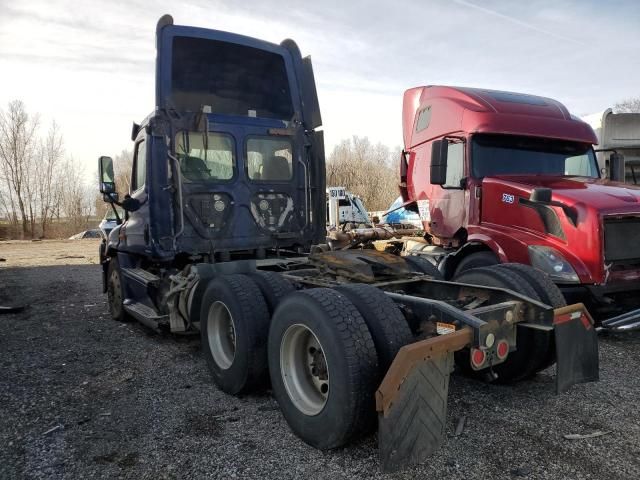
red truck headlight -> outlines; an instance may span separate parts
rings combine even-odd
[[[579,278],[571,264],[555,249],[551,247],[538,245],[530,245],[528,249],[531,265],[547,273],[552,280],[557,283],[580,283]]]

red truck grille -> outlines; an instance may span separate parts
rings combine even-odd
[[[605,261],[617,263],[630,263],[636,261],[640,262],[640,217],[613,217],[604,219],[604,239]]]

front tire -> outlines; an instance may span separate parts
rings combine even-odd
[[[542,302],[554,308],[560,308],[567,305],[565,298],[559,288],[553,282],[546,273],[528,265],[513,263],[508,263],[504,264],[500,264],[499,268],[507,269],[525,278],[535,290]],[[536,371],[543,370],[551,366],[556,362],[555,343],[555,336],[553,332],[547,332],[537,331],[534,335],[544,338],[544,342],[548,345],[546,354],[540,360],[539,364],[536,368]]]
[[[109,261],[107,272],[107,292],[109,312],[114,320],[122,322],[130,321],[130,317],[126,313],[124,309],[125,290],[120,267],[116,257],[112,257]]]
[[[442,280],[443,276],[436,266],[424,258],[418,255],[410,255],[403,257],[405,261],[408,265],[410,270],[414,272],[421,273],[432,277],[437,280]]]
[[[473,269],[491,266],[498,264],[499,260],[493,252],[487,251],[482,251],[478,252],[472,253],[462,258],[456,267],[454,275],[454,278],[460,275],[464,272]]]
[[[354,305],[345,297],[336,291],[326,288],[317,288],[292,293],[282,300],[273,317],[269,335],[269,366],[273,391],[285,418],[293,431],[305,442],[319,449],[329,449],[339,447],[358,435],[368,431],[373,427],[375,418],[374,397],[378,376],[378,365],[374,343],[364,320]]]
[[[548,336],[543,332],[520,326],[517,331],[516,350],[510,353],[504,362],[492,367],[497,376],[496,383],[513,383],[530,377],[540,370],[546,359],[549,349],[549,343]],[[495,266],[469,270],[456,277],[453,281],[468,284],[509,289],[540,302],[540,298],[531,284],[524,277],[504,268]],[[478,378],[483,378],[488,369],[476,371],[471,369],[469,359],[469,351],[465,349],[455,353],[455,359],[457,364],[465,374]]]

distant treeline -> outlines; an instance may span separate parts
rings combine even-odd
[[[65,153],[63,137],[58,126],[54,121],[43,133],[38,114],[29,114],[23,102],[18,100],[9,103],[5,109],[0,108],[0,238],[30,238],[63,237],[86,228],[95,205],[95,194],[85,183],[81,166]]]
[[[64,238],[83,230],[96,227],[96,220],[91,215],[103,216],[106,207],[97,194],[94,188],[86,183],[83,168],[65,151],[63,135],[55,121],[43,130],[38,113],[30,114],[22,101],[16,99],[0,110],[0,238]],[[372,144],[367,137],[354,136],[339,143],[327,157],[327,185],[344,187],[360,196],[369,210],[386,210],[398,194],[397,162],[401,151],[393,151],[381,143]],[[117,187],[121,196],[129,191],[132,163],[132,153],[126,149],[114,157]]]

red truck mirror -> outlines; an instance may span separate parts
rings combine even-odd
[[[447,140],[437,140],[433,142],[432,147],[430,171],[430,183],[436,185],[442,185],[446,184],[447,174],[447,166],[448,144]]]

